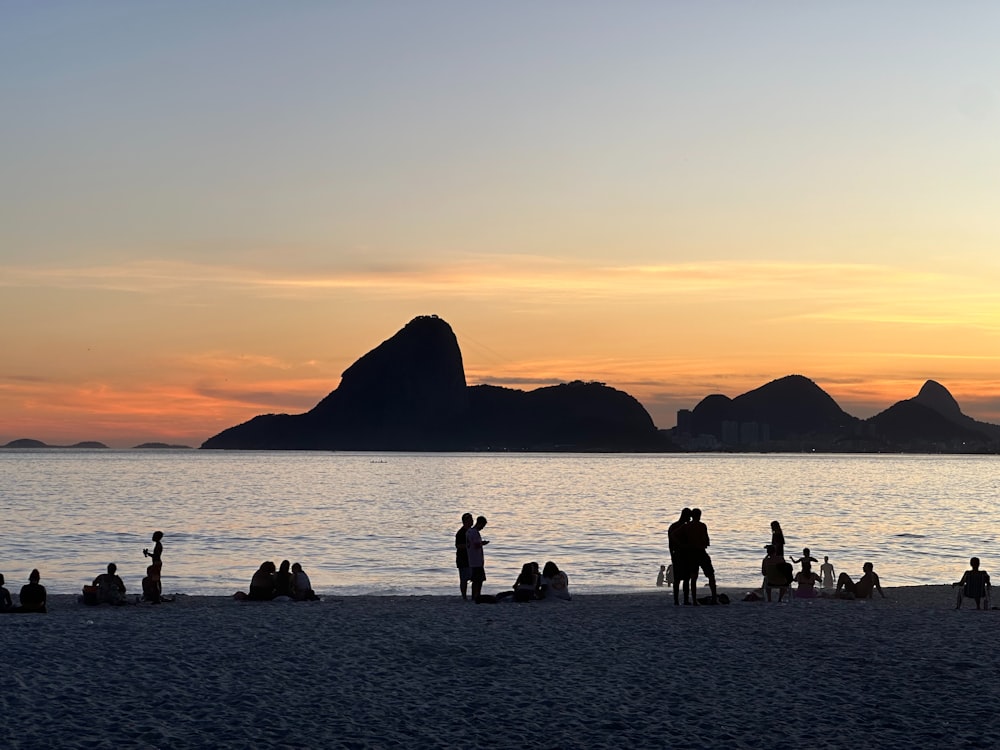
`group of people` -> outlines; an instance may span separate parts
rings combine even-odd
[[[91,584],[83,587],[82,603],[90,605],[108,604],[115,605],[123,605],[129,603],[126,593],[128,588],[117,572],[117,565],[112,562],[107,565],[106,572],[95,577]],[[143,556],[152,560],[147,567],[146,574],[141,583],[142,594],[141,601],[156,604],[172,600],[163,596],[161,579],[163,546],[162,541],[164,535],[162,531],[155,531],[151,537],[154,544],[152,551],[148,548],[143,548]]]
[[[679,519],[668,527],[668,544],[671,562],[670,577],[673,590],[674,605],[680,605],[680,593],[683,589],[683,605],[716,604],[720,603],[714,567],[707,549],[711,544],[706,524],[701,521],[701,509],[684,507],[681,512]],[[711,595],[700,600],[697,596],[697,581],[700,570],[706,574]],[[667,572],[661,570],[666,578]]]
[[[45,587],[40,584],[40,572],[34,568],[29,575],[29,582],[21,587],[19,594],[19,605],[14,605],[10,592],[5,587],[5,577],[0,573],[0,613],[47,613],[47,595]]]
[[[314,601],[319,599],[312,588],[310,579],[299,562],[293,564],[284,559],[278,567],[273,561],[264,561],[252,576],[248,593],[238,592],[234,597],[240,600],[267,601],[284,598],[296,601]]]
[[[483,595],[482,585],[486,581],[484,548],[490,542],[482,538],[482,531],[488,523],[486,516],[478,516],[474,521],[471,512],[462,515],[462,525],[455,534],[456,564],[459,573],[460,591],[463,600],[471,600],[476,603],[495,603],[509,598],[516,602],[550,599],[569,600],[568,577],[554,562],[548,561],[541,569],[537,562],[525,563],[515,581],[512,590],[492,595]],[[468,589],[471,582],[471,595]]]

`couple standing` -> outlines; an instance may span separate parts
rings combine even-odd
[[[710,545],[707,527],[701,520],[701,509],[683,508],[679,519],[668,527],[668,542],[673,572],[673,592],[675,605],[679,604],[679,589],[683,584],[683,596],[684,604],[699,604],[696,593],[697,578],[700,568],[707,575],[711,596],[707,603],[716,604],[719,600],[717,591],[714,567],[707,550]]]
[[[468,600],[467,584],[472,581],[472,600],[478,602],[486,576],[484,565],[484,546],[490,542],[482,539],[481,532],[488,522],[485,516],[479,516],[473,523],[473,517],[471,513],[465,513],[462,517],[462,526],[457,532],[455,537],[456,555],[456,565],[459,572],[461,593],[463,600]]]

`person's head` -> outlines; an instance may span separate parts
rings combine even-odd
[[[533,567],[533,563],[529,562],[522,565],[521,574],[523,576],[530,576],[534,571]]]
[[[289,560],[283,560],[280,565],[280,571],[284,573],[288,573],[291,565]]]
[[[480,530],[484,528],[487,524],[487,518],[484,516],[478,516],[475,523],[475,528]]]
[[[107,567],[107,573],[113,575],[117,572],[117,567],[115,563],[109,563]]]
[[[542,575],[546,577],[550,578],[558,574],[559,570],[556,564],[552,561],[547,561],[543,568]],[[665,569],[661,565],[661,570]]]
[[[970,565],[974,570],[978,570],[980,563],[980,559],[977,557],[972,557],[970,560]],[[0,583],[2,583],[2,580],[0,580]]]
[[[156,542],[162,540],[163,536],[163,532],[161,531],[155,531],[152,536],[152,541]]]
[[[665,565],[661,565],[660,568],[660,572],[665,571],[666,567]],[[547,564],[548,566],[548,563]]]
[[[151,578],[155,578],[159,576],[160,572],[159,567],[154,564],[147,567],[147,575]]]
[[[865,562],[863,566],[863,570],[865,573],[869,573],[873,571],[873,563],[869,562]]]
[[[680,520],[684,522],[690,521],[692,512],[690,508],[686,507],[682,509],[680,516]]]
[[[467,528],[472,526],[474,521],[472,514],[467,512],[462,515],[462,522],[463,526]]]
[[[829,559],[829,557],[828,556],[824,556],[824,563],[828,563]]]
[[[781,528],[780,523],[776,520],[775,520],[771,522],[770,527],[773,533],[774,532],[780,532]]]
[[[691,517],[692,521],[700,521],[702,513],[701,509],[697,508],[691,509]]]
[[[804,548],[803,551],[803,555],[805,556],[809,556],[810,554],[810,549],[808,548]]]
[[[40,579],[40,574],[38,569],[33,569],[29,575],[29,582],[33,583],[37,583]]]
[[[0,574],[0,586],[3,586],[5,583],[5,579],[3,575],[4,574]]]
[[[291,570],[296,573],[302,572],[302,567],[300,563],[297,562],[293,564],[292,563]]]

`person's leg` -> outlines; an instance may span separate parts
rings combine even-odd
[[[841,572],[838,578],[836,592],[839,594],[842,588],[849,592],[853,593],[855,589],[855,584],[848,574]]]
[[[708,584],[711,594],[711,603],[716,604],[718,599],[717,592],[717,587],[714,568],[710,556],[705,552],[701,562],[701,567],[708,580]]]
[[[679,605],[679,591],[681,583],[682,573],[679,569],[676,560],[672,558],[673,578],[673,594],[675,607]]]

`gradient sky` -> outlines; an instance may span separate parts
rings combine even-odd
[[[419,314],[440,314],[458,334],[469,382],[528,388],[574,379],[602,381],[637,396],[662,428],[709,393],[739,394],[790,373],[810,376],[854,416],[867,417],[917,392],[926,378],[945,384],[970,416],[1000,424],[1000,4],[990,2],[507,2],[0,2],[0,444],[25,436],[56,444],[96,439],[118,448],[152,440],[193,444],[262,412],[304,412],[337,386],[342,370]]]

